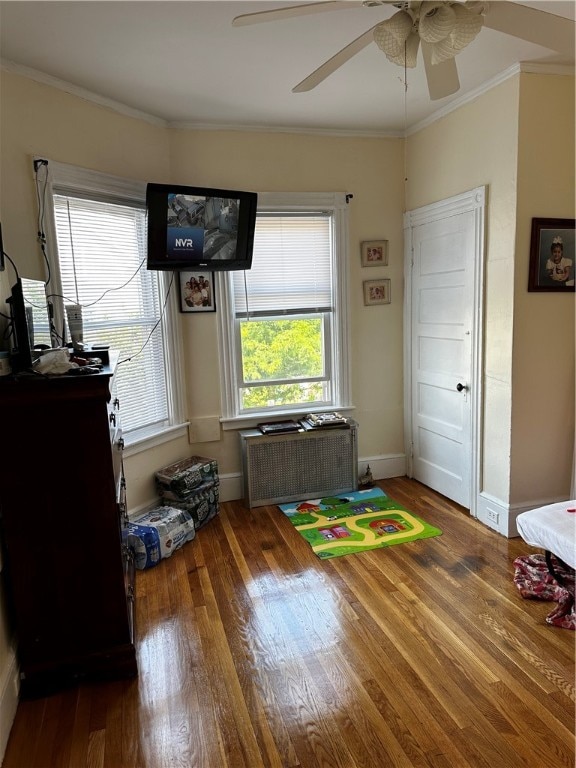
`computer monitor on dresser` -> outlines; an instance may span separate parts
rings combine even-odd
[[[40,352],[35,348],[40,346],[51,347],[50,318],[44,282],[25,278],[18,278],[11,291],[11,295],[8,302],[10,306],[13,335],[11,358],[12,368],[14,372],[22,371],[31,368],[36,359],[40,356]]]

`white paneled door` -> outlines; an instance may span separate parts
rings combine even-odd
[[[412,476],[421,482],[467,508],[471,507],[473,452],[473,419],[475,376],[474,352],[475,348],[478,292],[476,288],[478,247],[478,217],[475,208],[465,210],[441,208],[411,228],[410,326],[411,334],[409,343],[411,432]]]

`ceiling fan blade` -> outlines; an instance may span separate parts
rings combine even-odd
[[[239,26],[248,25],[297,17],[334,10],[341,10],[347,8],[354,8],[362,7],[359,0],[326,0],[325,2],[311,3],[241,15],[234,18],[232,22],[232,26]]]
[[[333,56],[302,81],[292,89],[293,93],[305,92],[313,89],[350,59],[374,41],[373,31],[374,26]]]
[[[459,89],[460,85],[455,58],[448,59],[436,64],[431,64],[431,49],[430,45],[422,40],[422,50],[429,93],[431,100],[437,100],[456,93]]]
[[[569,56],[573,58],[575,47],[575,21],[513,2],[501,1],[497,2],[491,2],[488,11],[484,17],[484,26],[550,49]]]

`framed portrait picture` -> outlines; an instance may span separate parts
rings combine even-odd
[[[532,218],[530,253],[528,291],[569,292],[575,292],[575,219],[558,219]]]
[[[368,306],[380,304],[386,304],[391,303],[391,292],[390,287],[391,283],[390,279],[379,279],[375,280],[368,280],[363,282],[364,305]]]
[[[180,312],[214,312],[216,308],[214,289],[214,272],[190,272],[186,271],[179,274]]]
[[[370,266],[388,266],[388,240],[379,240],[377,241],[365,241],[361,243],[361,262],[363,267]]]

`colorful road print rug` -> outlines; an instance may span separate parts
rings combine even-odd
[[[426,522],[403,507],[377,488],[342,494],[336,497],[327,497],[279,505],[279,509],[288,517],[296,529],[306,540],[319,558],[326,559],[363,551],[382,548],[398,544],[441,535],[442,531]]]

